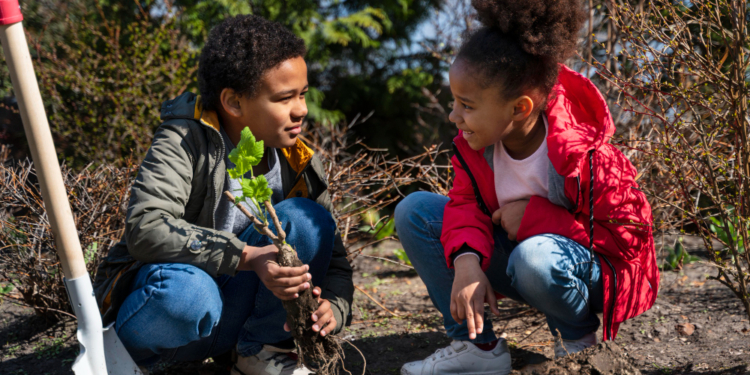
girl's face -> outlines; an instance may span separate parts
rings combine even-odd
[[[241,130],[248,126],[258,140],[263,140],[267,147],[282,148],[293,146],[296,142],[297,137],[301,132],[301,125],[308,112],[305,96],[308,90],[307,69],[306,63],[302,57],[296,57],[285,61],[266,72],[255,95],[237,95],[230,89],[224,89],[232,92],[222,93],[222,105],[230,121],[225,121],[228,134],[235,144],[239,141]]]
[[[483,88],[472,70],[471,64],[459,59],[451,66],[449,73],[450,87],[455,100],[449,118],[463,133],[464,138],[472,149],[478,150],[513,136],[517,129],[517,123],[526,119],[530,115],[533,104],[528,96],[523,96],[514,100],[505,100],[496,84]]]

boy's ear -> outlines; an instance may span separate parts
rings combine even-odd
[[[224,88],[220,95],[220,102],[223,109],[226,113],[234,117],[241,117],[242,114],[240,100],[240,95],[234,90],[230,88]]]
[[[528,118],[531,114],[534,108],[534,101],[528,95],[523,95],[516,100],[516,104],[514,106],[513,121],[522,121]]]

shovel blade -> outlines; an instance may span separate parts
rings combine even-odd
[[[78,322],[77,335],[80,348],[80,352],[73,365],[72,369],[76,375],[142,375],[142,373],[120,341],[114,329],[113,324],[103,329],[102,322],[89,277],[86,275],[79,278],[69,280],[65,279],[66,288]]]

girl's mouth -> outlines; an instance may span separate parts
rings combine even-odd
[[[473,135],[474,135],[474,132],[465,130],[462,133],[464,139],[467,139]]]

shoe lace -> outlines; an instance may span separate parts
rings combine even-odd
[[[456,343],[456,340],[448,346],[444,348],[437,349],[434,353],[426,359],[434,361],[439,358],[441,359],[454,354],[458,350],[465,348],[465,343],[459,343],[463,345],[461,348],[457,348],[453,345]]]

